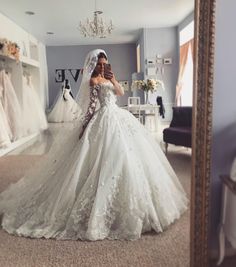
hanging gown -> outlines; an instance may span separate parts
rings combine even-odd
[[[3,87],[0,86],[0,148],[3,148],[8,146],[11,142],[12,135],[7,119],[5,112],[2,105],[3,99]]]
[[[1,96],[0,99],[0,148],[4,148],[8,146],[11,142],[11,136],[12,138],[10,127],[9,127],[7,119],[3,108],[1,102]]]
[[[109,81],[91,88],[90,103],[86,117],[83,124],[85,129],[82,138],[78,140],[79,131],[77,134],[77,142],[59,147],[51,161],[45,161],[47,167],[41,168],[37,175],[26,176],[17,183],[12,185],[6,190],[0,194],[0,215],[2,215],[2,227],[9,233],[27,237],[65,239],[100,240],[105,238],[112,239],[126,239],[131,240],[138,239],[142,233],[152,230],[162,232],[182,214],[187,208],[187,200],[186,195],[176,175],[158,144],[144,127],[133,115],[117,106],[113,86]],[[100,109],[95,110],[98,99],[100,103]],[[74,139],[70,135],[70,140]]]
[[[9,76],[5,73],[5,70],[1,70],[0,73],[0,90],[2,93],[2,105],[7,118],[8,124],[11,130],[12,136],[12,141],[14,141],[22,137],[23,135],[23,130],[22,111],[19,102]]]
[[[23,76],[23,109],[24,127],[25,135],[27,135],[39,132],[44,130],[48,128],[48,126],[45,113],[44,111],[38,95],[35,90],[30,80],[30,76]]]
[[[75,100],[73,98],[70,93],[71,92],[71,88],[67,88],[63,85],[62,91],[59,96],[56,102],[56,103],[51,111],[48,116],[48,121],[51,122],[70,122],[78,118],[79,112],[79,107]]]

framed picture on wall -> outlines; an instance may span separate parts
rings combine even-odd
[[[156,67],[148,67],[147,70],[147,75],[150,76],[155,76],[156,74]]]
[[[26,47],[26,45],[25,41],[22,41],[21,44],[21,52],[23,56],[27,57],[28,55]]]
[[[172,64],[172,58],[164,58],[164,64]]]

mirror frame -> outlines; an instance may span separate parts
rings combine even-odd
[[[191,242],[190,247],[190,267],[207,267],[209,263],[209,249],[208,245],[209,239],[209,220],[210,190],[211,160],[212,114],[213,90],[214,57],[215,47],[215,10],[216,0],[195,0],[195,9],[194,56],[195,61],[194,68],[193,124],[192,145],[192,170],[191,193],[191,217],[190,238]]]

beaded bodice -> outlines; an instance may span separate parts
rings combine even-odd
[[[98,85],[99,89],[98,90],[98,97],[101,107],[108,105],[114,105],[116,102],[117,98],[114,92],[114,88],[113,84],[109,81],[106,82]]]

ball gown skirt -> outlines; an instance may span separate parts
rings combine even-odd
[[[187,209],[188,201],[185,193],[177,177],[165,156],[159,145],[138,120],[127,111],[120,108],[116,105],[116,98],[113,85],[109,82],[100,85],[98,96],[100,107],[94,114],[83,134],[82,139],[78,140],[79,131],[74,130],[73,137],[68,133],[68,143],[61,148],[59,140],[44,167],[26,176],[0,194],[0,213],[2,217],[2,226],[7,232],[21,236],[37,238],[47,238],[81,240],[121,239],[134,240],[140,238],[142,233],[153,230],[158,233],[163,231],[180,216]]]
[[[6,74],[5,70],[1,70],[0,73],[0,95],[2,95],[2,105],[8,121],[8,124],[10,128],[12,135],[12,141],[14,141],[20,138],[24,135],[23,129],[22,118],[22,111],[20,105],[10,78],[8,74]]]
[[[79,107],[77,103],[72,97],[70,94],[70,90],[64,88],[62,93],[59,96],[54,106],[50,112],[48,116],[48,121],[51,122],[70,122],[78,118],[79,113]]]
[[[8,124],[7,118],[5,114],[4,110],[1,103],[1,96],[0,98],[0,148],[4,148],[8,146],[11,142],[12,135],[11,132],[10,128]]]
[[[25,135],[27,135],[39,132],[47,129],[48,127],[46,116],[38,95],[34,88],[27,77],[23,76],[23,110],[24,125],[24,129]]]

